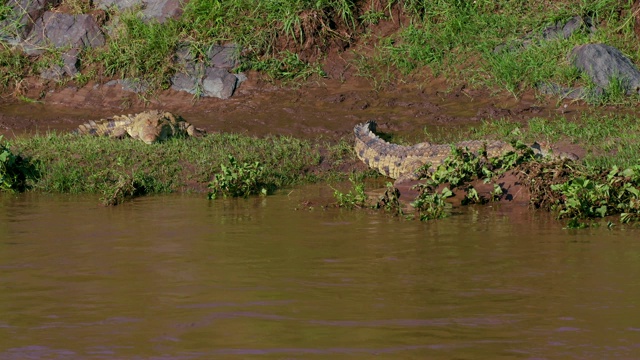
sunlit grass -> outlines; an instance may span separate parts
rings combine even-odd
[[[146,193],[162,193],[185,190],[196,190],[207,185],[222,166],[227,164],[230,155],[240,163],[260,162],[264,168],[264,180],[278,188],[333,177],[336,173],[332,159],[354,158],[352,152],[345,154],[343,150],[346,146],[332,146],[281,136],[258,138],[234,134],[212,134],[199,138],[177,138],[158,144],[148,145],[132,139],[116,140],[103,137],[94,137],[52,133],[47,135],[14,139],[9,146],[14,153],[27,158],[35,165],[40,175],[39,179],[30,185],[31,189],[48,192],[79,193],[85,192],[96,193],[108,191],[123,178],[144,180]],[[331,162],[321,171],[314,171],[322,161]],[[329,150],[321,157],[321,147]]]

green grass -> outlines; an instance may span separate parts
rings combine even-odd
[[[430,141],[436,143],[453,143],[464,140],[489,138],[510,141],[522,141],[526,143],[541,142],[557,143],[562,141],[575,144],[586,150],[586,155],[582,161],[587,168],[600,169],[609,168],[613,166],[624,168],[637,165],[639,160],[637,155],[640,151],[640,119],[631,114],[608,113],[604,111],[584,112],[579,118],[569,118],[565,116],[558,116],[554,118],[533,118],[524,123],[513,122],[502,119],[487,121],[476,127],[459,128],[458,130],[447,129],[443,132],[427,133],[424,141]]]
[[[11,49],[0,42],[0,88],[5,88],[10,87],[17,88],[22,79],[30,73],[31,65],[29,58],[17,51]]]
[[[196,139],[172,139],[160,144],[147,145],[139,141],[128,139],[120,141],[102,137],[93,137],[51,133],[27,138],[16,138],[9,146],[12,152],[27,159],[34,165],[39,177],[30,181],[28,187],[37,191],[69,193],[102,193],[107,200],[116,192],[126,189],[130,192],[149,193],[164,193],[178,191],[206,191],[206,186],[220,171],[222,165],[229,166],[228,159],[231,155],[239,164],[259,162],[261,167],[260,180],[274,189],[336,176],[332,159],[344,157],[341,146],[328,147],[328,153],[320,155],[322,144],[281,136],[260,138],[231,134],[212,134]],[[319,171],[320,161],[329,161],[328,165]]]
[[[362,50],[357,49],[354,62],[359,74],[372,80],[374,86],[386,85],[391,77],[388,72],[397,71],[401,78],[410,74],[425,72],[446,77],[451,84],[466,84],[504,90],[518,97],[525,91],[534,88],[539,82],[554,82],[567,86],[588,85],[588,81],[571,65],[567,57],[574,46],[586,43],[603,42],[618,47],[636,63],[640,60],[640,49],[633,35],[630,2],[603,0],[590,2],[570,1],[547,2],[501,1],[411,0],[401,4],[412,19],[395,33],[383,38],[369,38]],[[576,15],[590,16],[596,25],[595,34],[588,34],[585,30],[574,33],[569,39],[540,41],[542,30],[558,21],[565,21]],[[597,100],[602,104],[619,103],[621,97],[609,95]],[[608,93],[615,94],[615,87]]]
[[[327,49],[334,43],[346,44],[354,56],[350,63],[358,75],[368,78],[379,89],[394,82],[405,81],[415,75],[441,75],[454,85],[462,83],[508,92],[517,97],[541,82],[554,82],[566,86],[591,85],[570,63],[566,55],[578,44],[602,42],[618,47],[636,63],[640,61],[640,49],[634,36],[630,1],[605,0],[587,1],[577,0],[530,2],[519,0],[480,0],[474,1],[452,0],[387,0],[368,2],[349,0],[271,0],[194,0],[187,2],[181,17],[161,24],[141,21],[135,9],[120,13],[111,9],[107,25],[108,41],[104,48],[87,51],[81,55],[83,67],[80,79],[85,82],[91,77],[114,76],[142,79],[156,88],[166,87],[171,76],[177,69],[172,60],[172,54],[179,46],[188,45],[196,58],[205,62],[207,50],[214,44],[236,43],[241,46],[242,70],[253,69],[265,74],[269,79],[303,81],[312,76],[323,76],[321,65]],[[565,21],[575,15],[590,16],[596,26],[595,33],[578,32],[568,39],[540,41],[541,30],[559,21]],[[1,83],[4,87],[12,86],[29,73],[32,60],[11,54],[5,50],[0,51]],[[596,105],[618,104],[628,106],[638,100],[626,101],[614,85],[603,98],[591,100]],[[65,5],[75,13],[92,11],[90,3],[82,0],[64,0]],[[399,24],[398,29],[381,37],[371,32],[377,24],[385,21]],[[8,6],[0,6],[0,18],[11,18]]]
[[[173,63],[173,57],[179,41],[179,24],[171,19],[162,25],[156,22],[145,23],[134,13],[125,13],[120,18],[120,23],[109,40],[103,52],[93,52],[94,61],[101,63],[104,68],[104,74],[108,76],[117,75],[122,78],[130,78],[143,80],[158,87],[168,87],[169,79],[175,70]]]

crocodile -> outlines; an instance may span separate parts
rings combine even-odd
[[[389,143],[379,137],[375,134],[376,124],[373,120],[362,124],[356,125],[354,129],[355,137],[355,151],[358,157],[368,166],[377,170],[382,174],[393,179],[397,182],[408,180],[418,180],[417,170],[428,162],[433,170],[452,154],[452,146],[447,144],[432,144],[428,142],[420,143],[410,146],[405,146]],[[457,143],[453,145],[458,148],[465,148],[474,153],[485,151],[488,158],[498,157],[508,152],[515,150],[513,146],[503,141],[491,140],[470,140]],[[542,157],[553,154],[543,149],[538,143],[534,143],[531,147],[535,156]],[[562,153],[554,157],[559,158],[564,158],[577,161],[577,156],[569,153]]]
[[[148,144],[163,141],[172,136],[198,136],[203,135],[204,131],[195,127],[180,117],[168,112],[155,110],[151,110],[132,115],[117,115],[110,118],[94,121],[90,121],[77,127],[76,133],[82,135],[107,136],[113,138],[123,138],[128,136],[134,139],[140,140]]]

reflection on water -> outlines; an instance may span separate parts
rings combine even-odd
[[[295,210],[304,197],[320,195],[326,187],[319,186],[265,198],[207,201],[201,196],[145,197],[112,209],[98,206],[95,197],[34,195],[0,196],[0,359],[194,359],[259,357],[266,359],[318,358],[459,359],[572,359],[635,358],[640,356],[640,280],[640,231],[632,229],[569,231],[544,214],[503,212],[498,209],[465,210],[459,215],[437,222],[398,221],[383,214],[334,210]]]

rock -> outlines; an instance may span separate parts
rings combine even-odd
[[[0,38],[14,44],[19,40],[24,39],[33,28],[35,22],[45,11],[45,9],[56,6],[60,3],[60,0],[8,0],[4,5],[12,9],[6,19],[0,21]]]
[[[226,99],[232,96],[238,83],[238,77],[224,69],[211,67],[204,69],[204,76],[199,76],[193,73],[191,74],[181,72],[174,75],[171,80],[172,85],[172,89],[179,91],[184,91],[195,95],[209,97],[214,97]]]
[[[177,19],[182,15],[183,11],[182,6],[182,2],[178,0],[149,0],[145,2],[145,7],[142,12],[144,20],[148,20],[155,19],[160,23],[164,23],[167,19],[172,18]]]
[[[235,75],[230,73],[226,70],[221,68],[210,68],[212,67],[206,69],[205,77],[202,81],[202,85],[203,95],[209,97],[215,97],[223,99],[227,99],[232,96],[235,90],[238,79]]]
[[[180,17],[183,11],[183,2],[179,0],[96,0],[95,3],[97,8],[104,10],[108,10],[110,8],[115,8],[119,10],[125,10],[139,7],[143,20],[148,21],[154,19],[160,23],[164,23],[167,19]]]
[[[238,84],[247,78],[243,74],[238,76],[229,72],[230,69],[238,65],[239,61],[238,59],[239,47],[233,44],[223,45],[212,45],[207,53],[208,62],[207,66],[201,62],[197,60],[189,50],[189,47],[185,44],[177,50],[174,61],[184,70],[176,73],[171,80],[173,90],[184,91],[199,96],[214,97],[226,99],[232,96]]]
[[[555,24],[544,29],[540,35],[532,32],[519,39],[507,43],[503,43],[496,46],[492,51],[496,54],[503,52],[513,52],[525,49],[534,44],[538,43],[542,40],[547,41],[559,39],[567,39],[577,31],[582,30],[592,33],[595,31],[595,27],[592,22],[591,18],[587,17],[575,16],[565,21],[557,21]]]
[[[209,66],[218,68],[233,69],[239,65],[239,56],[241,51],[241,47],[235,44],[226,44],[224,45],[214,45],[210,47],[209,51],[207,51],[207,55],[209,62]]]
[[[588,44],[578,46],[573,49],[571,53],[571,57],[574,65],[589,75],[593,82],[598,86],[605,89],[609,87],[610,82],[613,78],[617,78],[622,81],[622,84],[627,94],[640,92],[640,72],[634,64],[616,48],[603,44]]]
[[[46,11],[42,17],[37,20],[28,38],[23,44],[26,53],[30,55],[37,55],[43,53],[44,49],[51,46],[55,48],[63,48],[68,47],[73,48],[96,47],[104,45],[105,41],[104,36],[96,22],[94,17],[87,14],[75,15]]]
[[[47,69],[41,72],[40,76],[43,78],[53,80],[59,80],[63,77],[67,76],[72,77],[79,73],[78,69],[79,61],[78,54],[79,56],[79,48],[73,48],[68,51],[62,54],[62,66],[58,64],[54,64]]]
[[[99,9],[106,10],[113,8],[120,10],[120,11],[132,8],[136,6],[143,6],[142,0],[94,0],[94,6]]]
[[[121,89],[125,91],[137,93],[143,93],[147,91],[150,87],[148,83],[144,80],[130,79],[118,79],[114,80],[111,80],[105,83],[104,86],[111,87],[111,86],[120,85]]]
[[[179,72],[175,74],[171,79],[172,84],[171,88],[177,91],[184,91],[191,94],[197,94],[199,85],[199,80],[193,76],[186,73]]]
[[[596,30],[592,22],[591,18],[587,17],[584,18],[580,16],[575,16],[566,21],[558,21],[553,25],[543,30],[542,34],[543,40],[563,39],[567,39],[574,33],[579,30],[584,29],[591,33]]]
[[[541,94],[558,96],[563,99],[582,100],[596,99],[603,96],[603,90],[600,88],[590,89],[583,87],[569,88],[571,87],[565,87],[555,83],[547,82],[542,82],[536,86],[537,89]]]

